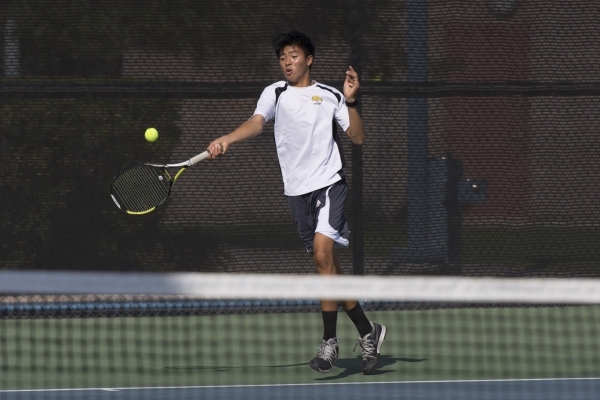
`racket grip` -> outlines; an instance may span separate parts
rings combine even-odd
[[[207,158],[208,158],[209,154],[208,151],[204,151],[204,152],[195,156],[189,160],[189,166],[191,166]]]

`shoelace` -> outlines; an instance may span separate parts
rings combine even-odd
[[[321,358],[327,361],[332,364],[334,363],[337,357],[337,352],[335,346],[335,342],[332,342],[328,341],[323,343],[319,346],[318,351],[317,357]]]
[[[357,344],[358,346],[359,344],[362,350],[362,354],[363,360],[365,360],[369,358],[374,358],[376,357],[372,354],[376,351],[375,350],[374,344],[372,340],[370,340],[370,335],[367,335],[363,338],[359,337],[354,347],[353,352],[355,352]]]

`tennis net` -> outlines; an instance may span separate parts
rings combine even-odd
[[[593,399],[600,388],[600,366],[597,341],[600,333],[600,281],[589,279],[513,279],[445,277],[412,277],[210,274],[184,273],[110,273],[94,272],[0,271],[0,399],[149,399],[300,399],[309,398],[356,399],[372,398],[429,399]],[[313,371],[307,364],[316,354],[323,333],[319,299],[358,299],[370,320],[388,327],[375,371],[365,376],[361,370],[361,347],[356,345],[358,333],[340,307],[337,323],[339,358],[328,375]]]

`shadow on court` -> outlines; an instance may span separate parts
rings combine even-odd
[[[259,366],[255,365],[233,366],[175,366],[165,367],[165,369],[174,370],[210,370],[218,372],[226,372],[230,370],[251,368],[254,369],[259,368],[263,369],[282,368],[289,368],[301,366],[308,366],[308,362],[300,363],[279,365]],[[325,377],[314,379],[322,381],[341,379],[357,374],[362,374],[361,367],[361,356],[356,357],[339,359],[335,365],[335,369],[342,369],[337,375],[329,375]],[[369,375],[381,375],[395,371],[397,370],[381,369],[401,362],[416,363],[426,361],[426,359],[398,358],[385,355],[381,355],[376,369]]]
[[[356,357],[340,359],[336,362],[334,372],[336,368],[341,370],[337,375],[328,375],[320,378],[316,378],[317,381],[328,381],[341,379],[358,374],[362,374],[361,365],[362,360],[360,356]],[[400,362],[416,363],[426,361],[426,359],[398,358],[386,355],[381,355],[376,368],[370,375],[382,375],[393,372],[396,372],[396,369],[384,369]]]
[[[250,368],[254,369],[258,368],[262,368],[266,369],[271,368],[284,368],[295,367],[299,366],[308,365],[308,363],[298,363],[296,364],[277,365],[265,366],[250,365],[238,366],[179,366],[165,367],[165,369],[174,370],[211,370],[219,372],[226,372],[232,369],[245,369]]]

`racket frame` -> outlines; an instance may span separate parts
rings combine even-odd
[[[111,197],[113,201],[121,211],[123,211],[131,215],[142,215],[147,214],[155,210],[159,206],[165,203],[171,193],[173,185],[174,185],[184,171],[188,168],[203,160],[208,158],[209,154],[207,150],[181,163],[169,164],[164,164],[148,162],[140,163],[132,165],[122,170],[114,176],[111,185]],[[138,212],[127,210],[121,206],[113,194],[113,186],[115,179],[121,175],[123,172],[140,165],[145,165],[162,169],[169,178],[169,182],[168,191],[162,202],[147,210]],[[170,168],[181,168],[172,179],[167,169]]]

